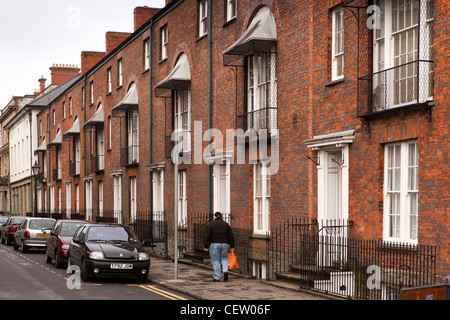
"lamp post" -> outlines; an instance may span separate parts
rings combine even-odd
[[[34,186],[34,215],[32,216],[36,216],[37,214],[37,184],[40,167],[37,162],[36,160],[35,163],[32,167],[32,176],[33,176],[35,181]]]

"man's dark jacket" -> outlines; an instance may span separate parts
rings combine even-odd
[[[231,228],[228,223],[227,223],[221,219],[214,219],[208,226],[205,233],[204,240],[204,244],[205,248],[209,248],[211,243],[226,243],[230,245],[230,248],[234,248],[234,239]]]

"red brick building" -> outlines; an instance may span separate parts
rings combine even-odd
[[[219,211],[225,212],[237,237],[237,252],[243,272],[263,277],[275,268],[269,248],[282,233],[274,230],[293,218],[304,218],[311,222],[300,224],[288,223],[286,229],[316,228],[314,234],[321,234],[342,222],[339,238],[355,237],[378,240],[385,244],[407,243],[414,248],[419,245],[435,245],[438,253],[437,274],[446,275],[449,269],[449,235],[448,106],[448,76],[449,48],[448,4],[442,0],[363,1],[312,1],[306,2],[266,0],[240,1],[186,1],[170,1],[164,9],[139,8],[135,10],[135,30],[132,34],[106,33],[106,53],[82,52],[81,57],[81,75],[49,108],[40,114],[42,121],[50,120],[47,132],[42,134],[54,146],[47,149],[49,173],[62,163],[62,175],[41,186],[43,190],[52,185],[56,211],[85,214],[89,219],[113,217],[118,221],[134,224],[149,213],[162,212],[167,223],[169,255],[173,255],[174,215],[176,205],[180,256],[201,249],[202,220],[193,220],[199,213]],[[181,161],[176,169],[170,156],[175,145]],[[190,133],[190,142],[170,141],[181,136],[180,132]],[[61,147],[60,160],[53,148]],[[155,214],[152,221],[163,220]]]

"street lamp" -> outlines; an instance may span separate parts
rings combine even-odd
[[[34,190],[34,216],[38,215],[37,214],[37,184],[40,167],[37,162],[36,160],[35,163],[32,167],[32,175],[35,179]]]

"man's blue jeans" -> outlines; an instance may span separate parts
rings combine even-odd
[[[222,264],[223,272],[228,272],[228,254],[229,244],[225,243],[212,243],[210,246],[209,251],[213,266],[214,274],[214,279],[219,280],[221,276],[221,266]]]

